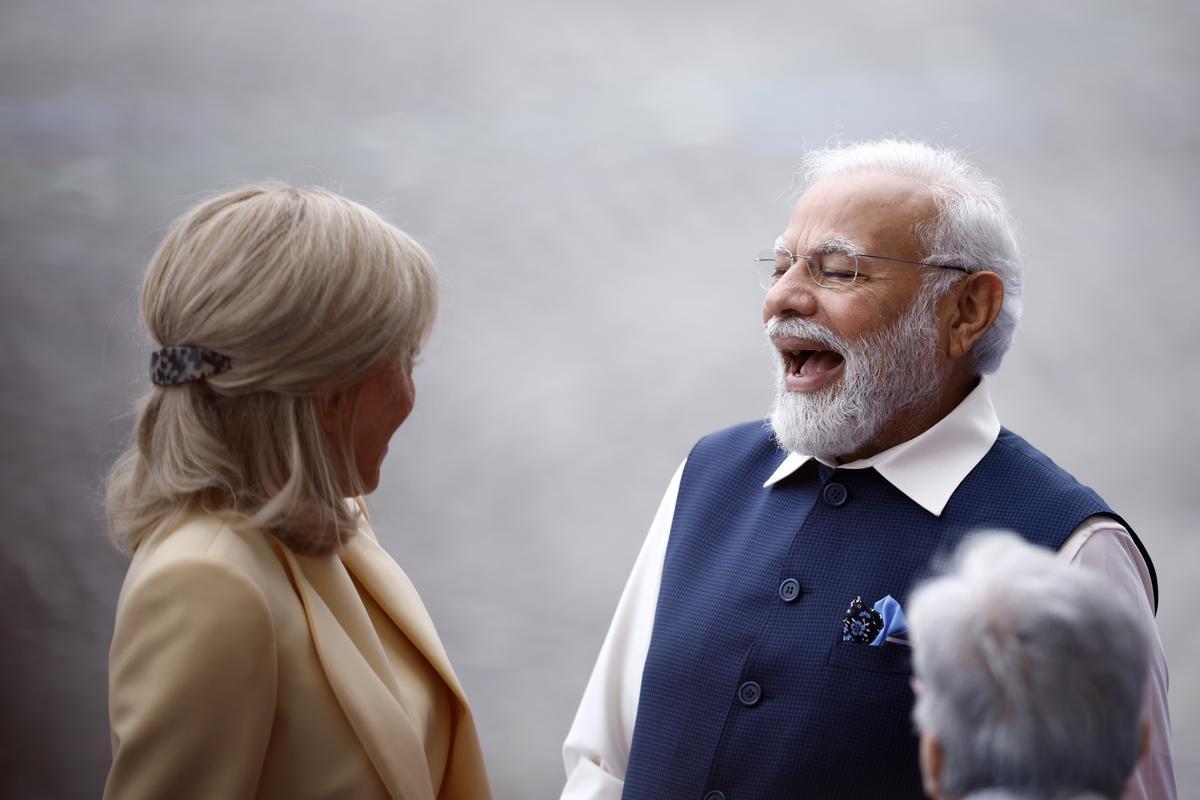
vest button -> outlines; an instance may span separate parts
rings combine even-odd
[[[848,498],[848,492],[845,486],[836,482],[830,482],[824,487],[822,495],[825,502],[834,507],[839,507],[845,504]]]
[[[747,681],[741,685],[738,691],[738,698],[742,704],[748,707],[752,707],[760,701],[762,693],[760,685],[753,681]]]
[[[703,800],[726,800],[725,795],[720,791],[716,790],[712,790],[705,794]]]
[[[799,595],[801,586],[795,578],[787,578],[779,585],[779,595],[782,600],[789,603],[795,600]]]

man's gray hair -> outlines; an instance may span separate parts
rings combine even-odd
[[[1009,534],[985,534],[968,539],[954,558],[952,571],[920,586],[910,597],[907,612],[918,690],[913,719],[921,733],[931,735],[942,747],[941,789],[951,798],[984,788],[1007,789],[1046,798],[1091,791],[1104,797],[1119,798],[1140,754],[1139,720],[1148,665],[1148,639],[1136,615],[1099,576]]]
[[[1022,268],[1013,219],[996,185],[957,152],[919,142],[888,139],[810,151],[804,155],[802,170],[806,185],[834,175],[856,172],[884,172],[914,179],[930,188],[939,214],[932,224],[920,226],[916,233],[930,263],[950,264],[974,271],[992,271],[1002,279],[1004,286],[1003,308],[991,327],[974,348],[973,363],[978,374],[994,373],[1013,340],[1022,310]],[[937,271],[925,283],[939,293],[950,287],[962,273]]]

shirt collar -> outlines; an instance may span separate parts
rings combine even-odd
[[[936,516],[940,516],[951,495],[992,446],[999,434],[1000,425],[984,379],[972,392],[949,414],[927,430],[912,439],[868,458],[844,464],[836,464],[820,459],[821,463],[840,469],[861,469],[874,468],[889,482],[917,504]],[[763,485],[766,489],[789,476],[814,456],[790,453]]]

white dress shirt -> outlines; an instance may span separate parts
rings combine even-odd
[[[664,561],[684,465],[680,466],[669,484],[623,592],[563,749],[567,781],[560,800],[619,800],[623,788],[636,716],[643,670],[651,638]],[[1150,747],[1130,780],[1125,800],[1175,800],[1176,794],[1170,744],[1170,727],[1167,700],[1168,677],[1165,656],[1154,619],[1152,582],[1146,564],[1128,531],[1111,517],[1093,516],[1084,521],[1065,542],[1059,553],[1071,562],[1102,571],[1113,586],[1139,613],[1151,635],[1150,667],[1143,713],[1150,725]],[[956,409],[919,436],[867,459],[844,464],[821,462],[840,469],[874,469],[906,496],[939,517],[954,491],[991,448],[1001,428],[984,381]],[[763,487],[765,491],[807,462],[811,457],[789,453]]]

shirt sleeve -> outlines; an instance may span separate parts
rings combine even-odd
[[[119,605],[110,656],[109,699],[114,759],[105,789],[104,798],[254,798],[275,709],[276,671],[273,625],[264,595],[245,577],[221,563],[198,558],[172,563],[138,579]]]
[[[682,463],[674,475],[662,500],[623,592],[573,723],[564,742],[563,755],[567,780],[560,800],[619,800],[622,793],[636,716],[643,670],[649,647],[664,561],[683,468]]]
[[[1072,563],[1102,572],[1116,592],[1125,597],[1138,614],[1150,636],[1149,669],[1142,714],[1150,731],[1149,749],[1139,762],[1126,788],[1124,800],[1173,800],[1177,797],[1172,760],[1170,722],[1167,699],[1169,678],[1163,645],[1154,617],[1153,587],[1148,567],[1127,529],[1111,517],[1095,516],[1088,519],[1072,534],[1061,550],[1062,556]]]

